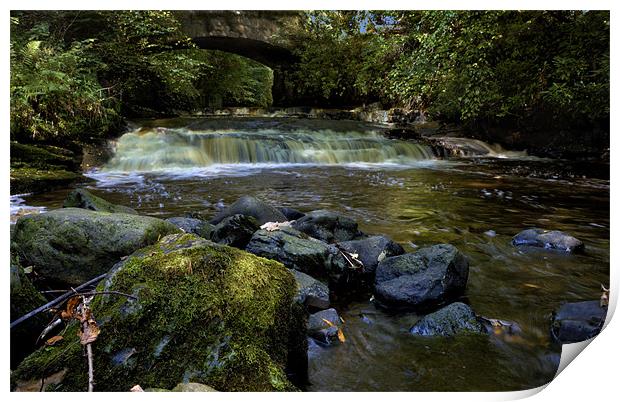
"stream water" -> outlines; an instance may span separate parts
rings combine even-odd
[[[416,339],[407,330],[419,318],[413,313],[389,314],[365,300],[335,305],[344,320],[345,343],[324,348],[310,342],[309,391],[521,390],[538,386],[552,380],[559,363],[560,349],[549,342],[550,313],[563,302],[595,299],[600,296],[600,285],[609,283],[609,175],[608,167],[532,158],[517,152],[509,153],[495,147],[475,145],[488,151],[460,158],[438,160],[427,146],[382,137],[375,127],[352,122],[284,119],[178,119],[140,122],[143,127],[121,137],[112,144],[112,156],[107,163],[97,163],[87,174],[92,180],[81,185],[112,202],[130,206],[141,213],[164,218],[196,211],[213,216],[219,201],[229,204],[244,194],[253,195],[276,205],[304,210],[331,209],[355,218],[364,232],[388,235],[409,251],[443,241],[457,246],[470,260],[470,276],[464,300],[481,316],[516,322],[523,331],[517,335],[461,336],[450,339]],[[585,255],[569,255],[541,250],[521,251],[510,244],[511,237],[523,229],[533,226],[566,231],[586,243]],[[19,198],[20,204],[51,209],[60,207],[69,188]]]

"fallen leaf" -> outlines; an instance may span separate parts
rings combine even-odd
[[[608,289],[603,285],[601,283],[601,289],[603,292],[600,298],[600,307],[608,306],[609,302],[609,289]]]
[[[48,346],[52,346],[64,339],[63,336],[58,335],[52,337],[47,340],[46,340],[45,344]]]
[[[330,321],[324,318],[321,319],[331,327],[335,327],[336,325]]]
[[[129,390],[132,392],[145,392],[139,384],[138,384],[134,386]]]
[[[523,286],[533,288],[539,289],[540,287],[540,286],[530,283],[524,283]]]
[[[33,266],[28,266],[24,268],[23,267],[23,272],[26,274],[31,274],[33,271]]]
[[[338,338],[342,344],[343,342],[344,344],[345,340],[346,340],[342,330],[339,327],[337,334]]]
[[[271,232],[271,231],[275,231],[280,229],[283,227],[290,227],[292,221],[287,221],[285,222],[268,222],[260,226],[260,228]]]
[[[65,320],[68,320],[74,318],[78,318],[76,312],[76,308],[79,304],[80,302],[80,298],[79,296],[75,296],[71,298],[67,301],[67,302],[65,310],[61,312],[61,318]]]
[[[100,332],[100,329],[94,320],[90,319],[88,322],[83,331],[79,331],[80,340],[80,344],[85,345],[90,344],[96,340]]]

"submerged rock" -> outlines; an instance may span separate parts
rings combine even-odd
[[[170,389],[181,382],[198,382],[222,391],[267,391],[295,389],[288,379],[285,370],[304,370],[306,366],[306,316],[293,300],[296,289],[295,280],[288,270],[279,263],[254,256],[241,250],[216,244],[191,234],[178,234],[165,237],[156,244],[140,250],[115,266],[97,289],[101,291],[116,291],[134,295],[136,300],[117,295],[96,295],[91,308],[102,330],[92,346],[95,359],[96,391],[127,391],[137,383],[143,388]],[[13,383],[26,380],[39,379],[66,368],[67,372],[57,389],[64,391],[82,391],[86,389],[88,378],[82,347],[77,336],[67,336],[59,346],[43,348],[26,358],[12,374]],[[66,334],[76,334],[79,324],[75,322],[68,326]]]
[[[217,243],[231,246],[243,249],[248,243],[255,232],[261,228],[256,220],[256,219],[250,216],[241,215],[237,214],[224,219],[220,223],[215,226],[211,235],[211,240]]]
[[[209,239],[213,230],[214,226],[207,222],[203,220],[195,218],[187,217],[173,217],[165,220],[165,221],[170,223],[187,233],[192,233],[204,238]]]
[[[14,258],[11,258],[10,271],[10,320],[12,322],[33,310],[45,304],[47,301],[34,287],[24,272],[22,267],[16,262]],[[49,317],[44,314],[38,314],[10,329],[10,352],[11,368],[15,368],[20,361],[35,349],[35,344],[40,333],[48,325]]]
[[[384,259],[377,267],[375,279],[375,298],[383,306],[393,308],[428,308],[452,300],[464,291],[467,281],[469,269],[468,259],[453,246],[448,244],[441,244],[421,249],[414,253],[410,253]]]
[[[417,322],[411,327],[410,332],[415,335],[426,336],[442,336],[446,337],[464,333],[486,333],[484,326],[478,320],[473,310],[466,304],[459,302],[455,302],[436,311],[427,315]]]
[[[377,265],[386,258],[403,254],[405,251],[399,244],[384,236],[372,236],[359,240],[354,240],[338,243],[340,248],[352,254],[358,254],[358,258],[364,265],[363,270],[366,275],[374,275]]]
[[[358,225],[354,220],[334,212],[325,210],[316,210],[308,213],[294,222],[292,227],[314,238],[330,243],[352,240],[361,235],[358,229]]]
[[[289,221],[297,220],[298,219],[304,216],[305,216],[305,214],[295,209],[286,207],[282,207],[278,209],[286,218]]]
[[[153,243],[165,235],[180,232],[172,224],[156,218],[120,213],[97,212],[78,208],[64,208],[41,214],[21,217],[15,225],[13,240],[18,257],[23,265],[32,265],[37,273],[47,279],[74,286],[82,283],[109,270],[121,257],[126,256],[138,249]]]
[[[604,324],[607,312],[607,306],[601,307],[599,300],[568,303],[562,305],[558,311],[553,314],[551,329],[552,338],[561,343],[569,343],[585,341],[599,334]]]
[[[336,248],[321,241],[310,237],[290,227],[284,227],[278,230],[268,231],[263,229],[255,232],[247,246],[246,250],[254,254],[281,262],[289,268],[303,272],[320,279],[328,280],[331,288],[346,284],[350,277],[356,275],[355,271],[349,268],[347,263]]]
[[[308,323],[308,335],[320,342],[325,344],[329,344],[333,342],[338,342],[338,331],[342,325],[340,318],[336,310],[332,308],[320,311],[309,316]]]
[[[297,283],[297,292],[295,300],[311,308],[324,309],[329,308],[330,302],[328,286],[308,275],[296,270],[292,269],[290,271],[294,276]]]
[[[63,208],[79,208],[102,212],[116,213],[139,214],[134,209],[121,205],[116,205],[94,195],[87,190],[80,188],[81,189],[76,189],[70,192],[65,199],[63,204]]]
[[[210,221],[213,224],[217,224],[228,217],[239,214],[254,217],[260,226],[268,222],[284,222],[288,220],[280,211],[266,203],[254,197],[248,196],[243,196],[236,201],[231,205],[220,212]]]
[[[538,228],[524,230],[512,238],[512,244],[516,246],[528,246],[541,247],[547,249],[555,249],[572,253],[576,253],[583,252],[585,247],[581,241],[561,231],[549,231]]]

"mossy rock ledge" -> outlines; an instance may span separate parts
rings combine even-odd
[[[22,266],[32,266],[35,271],[47,280],[73,286],[83,283],[96,276],[106,272],[123,257],[141,248],[154,243],[160,238],[181,231],[173,225],[157,218],[120,213],[97,212],[78,208],[63,208],[42,214],[23,216],[16,222],[12,241]]]
[[[228,246],[219,245],[191,234],[177,234],[164,237],[154,245],[141,249],[113,267],[108,276],[99,286],[98,290],[117,291],[134,295],[137,301],[118,295],[98,295],[93,301],[92,310],[102,331],[93,345],[96,391],[127,391],[137,383],[143,388],[172,388],[181,382],[197,382],[221,391],[288,391],[296,389],[285,373],[296,374],[307,369],[306,314],[299,304],[293,302],[296,286],[293,276],[283,265]],[[66,369],[63,380],[54,388],[59,391],[84,391],[87,386],[87,362],[76,334],[78,323],[73,323],[66,331],[65,339],[55,346],[41,348],[25,359],[12,375],[12,385],[43,378]]]

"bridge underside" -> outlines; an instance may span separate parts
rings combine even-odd
[[[292,53],[287,49],[262,41],[245,38],[225,37],[211,36],[213,37],[203,37],[193,38],[193,41],[200,49],[219,50],[240,55],[257,61],[273,69],[277,68],[284,65],[289,65],[293,63],[295,59]]]
[[[274,76],[274,82],[272,90],[272,95],[274,106],[288,106],[294,103],[292,89],[286,85],[286,77],[290,72],[292,67],[296,61],[296,58],[290,50],[262,41],[239,37],[206,36],[191,39],[199,48],[210,50],[218,50],[236,54],[256,61],[272,69]]]

